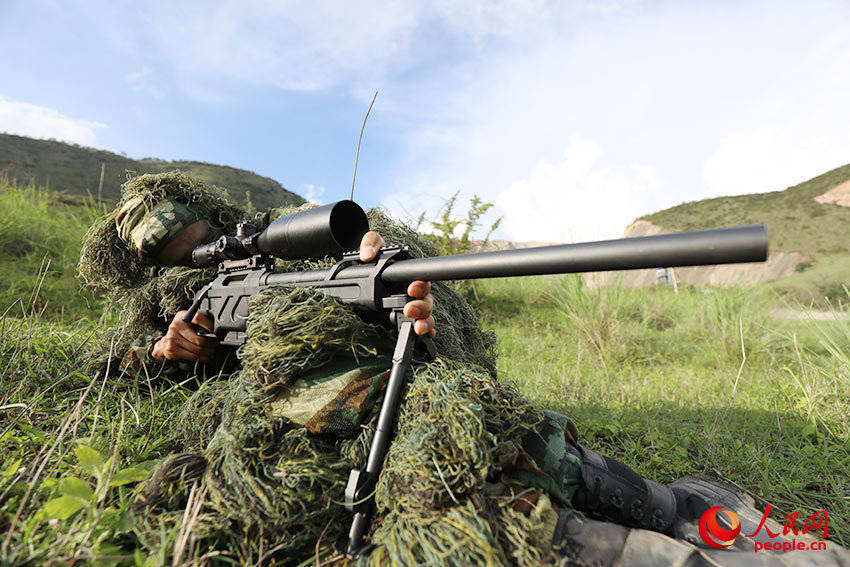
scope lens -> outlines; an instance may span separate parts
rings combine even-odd
[[[369,230],[368,221],[361,207],[352,201],[348,200],[344,200],[336,203],[331,210],[330,221],[330,227],[334,240],[338,243],[342,250],[349,251],[357,249],[360,243],[362,236]]]

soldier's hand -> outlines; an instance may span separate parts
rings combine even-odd
[[[436,335],[434,315],[432,315],[434,299],[430,292],[430,283],[422,281],[414,281],[408,287],[407,293],[409,296],[419,298],[406,304],[404,308],[404,315],[415,319],[414,328],[416,334],[421,335],[428,334],[431,338]]]
[[[156,361],[174,360],[198,361],[204,363],[208,362],[213,356],[217,341],[198,335],[190,324],[183,321],[183,317],[186,313],[185,309],[177,313],[169,326],[165,335],[155,343],[151,350],[151,355]],[[210,331],[213,331],[213,322],[203,314],[197,313],[192,322]]]
[[[408,285],[407,294],[417,299],[406,304],[404,310],[404,315],[416,319],[413,330],[420,335],[428,335],[432,337],[436,335],[434,318],[432,314],[434,301],[430,291],[430,282],[416,281]],[[384,240],[376,231],[369,231],[363,237],[359,248],[361,261],[368,262],[375,258],[379,249],[386,245]]]
[[[368,262],[375,258],[380,248],[386,246],[385,240],[376,231],[368,231],[363,237],[359,246],[360,258],[362,262]]]

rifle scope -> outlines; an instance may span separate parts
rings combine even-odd
[[[192,252],[192,261],[196,267],[206,266],[225,260],[245,259],[257,254],[266,254],[285,260],[319,257],[344,251],[356,250],[363,235],[369,230],[368,219],[360,206],[348,199],[274,219],[264,231],[255,234],[253,225],[246,223],[239,225],[236,236],[222,236],[216,241],[198,246]]]

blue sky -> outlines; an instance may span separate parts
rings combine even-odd
[[[61,139],[139,157],[200,160],[245,168],[273,178],[302,195],[326,202],[348,197],[359,128],[373,91],[380,91],[365,132],[355,198],[366,206],[381,204],[400,215],[436,210],[447,196],[460,189],[464,202],[474,193],[498,205],[493,214],[505,216],[499,236],[519,240],[564,242],[616,237],[635,217],[682,202],[713,196],[782,189],[850,161],[850,5],[846,2],[475,2],[402,0],[386,2],[61,2],[0,0],[0,131]]]

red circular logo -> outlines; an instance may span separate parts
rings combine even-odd
[[[731,546],[741,531],[741,523],[739,517],[732,510],[723,510],[723,506],[717,506],[709,509],[704,513],[700,519],[699,526],[699,532],[704,542],[711,547],[721,549]],[[731,525],[731,529],[727,529],[720,526],[716,515],[722,510]]]

